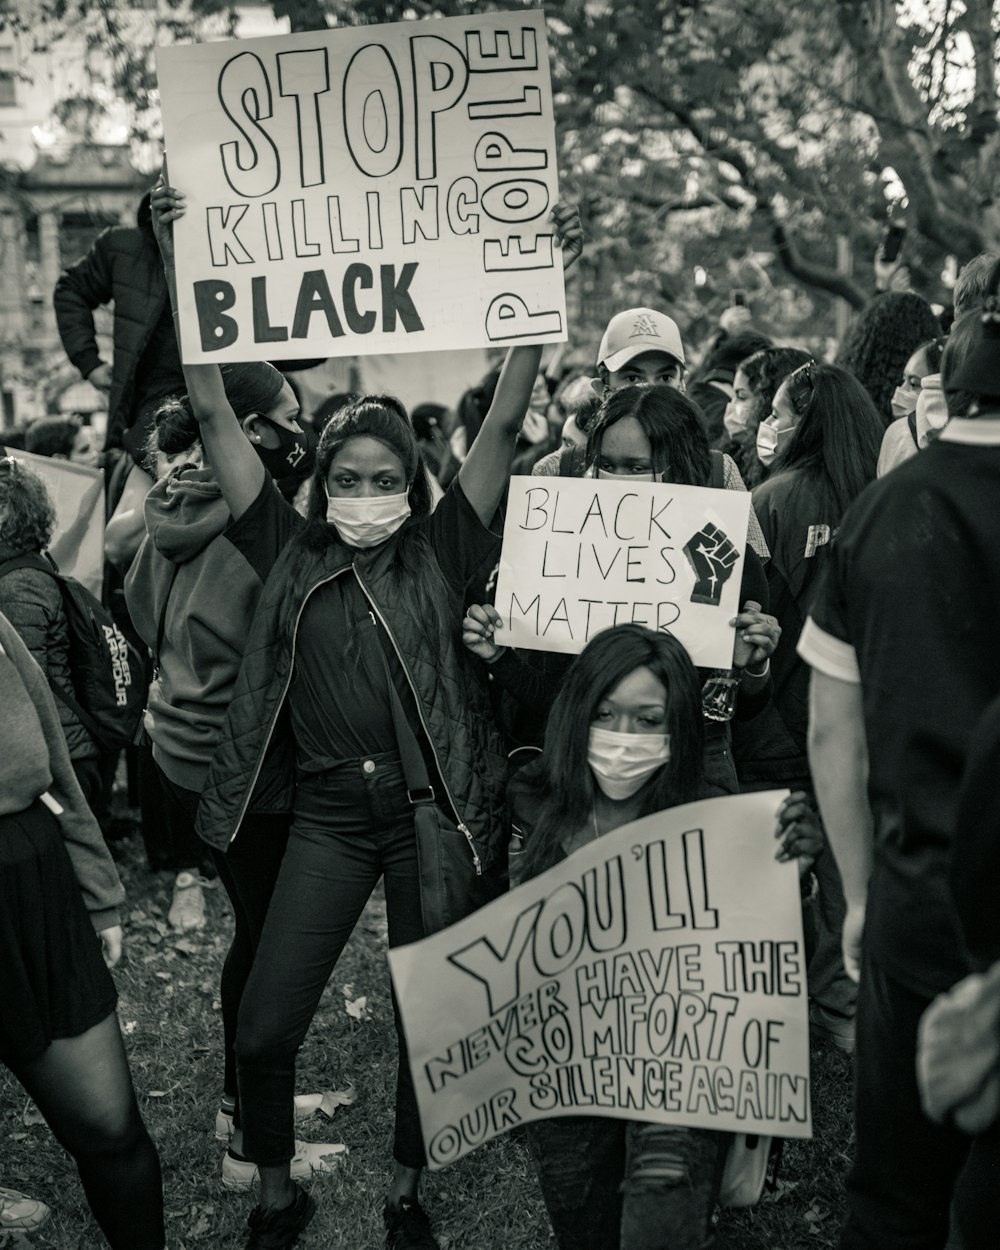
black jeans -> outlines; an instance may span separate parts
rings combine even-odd
[[[701,1250],[711,1241],[711,1218],[718,1193],[728,1134],[600,1117],[571,1116],[529,1123],[526,1132],[559,1250],[691,1250]]]
[[[245,1154],[262,1166],[275,1166],[290,1160],[294,1154],[293,1101],[296,1057],[333,970],[378,880],[384,876],[390,948],[424,937],[413,817],[397,755],[382,754],[344,762],[324,774],[299,780],[290,837],[239,1016],[237,1055]],[[415,1094],[398,1006],[392,998],[399,1049],[394,1158],[406,1167],[423,1167],[425,1157]]]
[[[961,1172],[956,1208],[965,1250],[985,1250],[998,1244],[997,1205],[997,1125],[981,1138],[971,1138],[952,1127],[936,1125],[921,1112],[915,1068],[917,1026],[931,999],[908,989],[885,973],[868,952],[864,954],[857,1009],[855,1068],[856,1155],[847,1179],[847,1217],[841,1240],[842,1250],[942,1250],[948,1241],[950,1205]]]
[[[199,842],[201,857],[207,857],[209,853],[227,893],[234,915],[234,935],[223,965],[220,990],[224,1033],[224,1092],[235,1097],[238,1092],[235,1047],[238,1012],[256,952],[273,890],[288,839],[289,817],[247,814],[226,854]],[[176,784],[158,769],[165,804],[171,823],[186,822],[189,835],[194,838],[194,823],[200,795]],[[240,1107],[237,1100],[235,1123],[241,1125]]]

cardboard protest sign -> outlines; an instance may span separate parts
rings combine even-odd
[[[577,654],[601,630],[627,621],[672,633],[684,644],[696,666],[727,667],[732,663],[734,631],[728,622],[738,613],[750,502],[749,493],[630,480],[515,477],[511,478],[495,604],[505,626],[494,635],[500,645]]]
[[[52,500],[56,514],[56,524],[48,548],[60,571],[75,578],[97,597],[101,596],[103,580],[104,505],[103,472],[64,460],[28,453],[20,449],[13,449],[8,453],[22,461],[42,479]],[[0,455],[9,454],[0,446]]]
[[[701,801],[645,818],[593,841],[553,868],[443,932],[388,954],[400,1004],[430,1167],[442,1167],[517,1124],[557,1115],[595,1115],[785,1137],[811,1137],[806,980],[797,866],[774,861],[775,814],[785,791]]]
[[[566,339],[562,261],[547,214],[557,198],[554,124],[545,27],[541,10],[338,29],[269,38],[159,48],[156,55],[170,182],[187,196],[187,215],[175,225],[181,355],[187,363],[436,350]]]

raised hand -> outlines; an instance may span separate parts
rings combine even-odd
[[[183,216],[186,211],[185,197],[166,182],[166,161],[164,161],[160,179],[151,193],[151,212],[153,232],[161,252],[165,266],[173,269],[174,261],[173,222]]]
[[[713,523],[707,521],[703,528],[690,538],[683,549],[697,579],[691,595],[691,602],[719,606],[725,582],[729,579],[740,553],[725,533]]]
[[[564,273],[570,269],[582,253],[584,236],[577,205],[558,202],[551,210],[549,216],[554,225],[556,233],[556,245],[564,251],[563,261]]]

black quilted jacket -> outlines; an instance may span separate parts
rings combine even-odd
[[[60,591],[56,581],[45,572],[27,568],[13,570],[0,577],[0,612],[17,631],[25,645],[46,676],[68,691],[73,691],[69,658],[69,640],[68,625]],[[71,760],[94,758],[98,755],[97,746],[88,731],[69,707],[57,698],[56,705]],[[24,554],[0,545],[0,561]]]
[[[392,640],[411,685],[448,793],[442,807],[452,811],[465,837],[464,845],[479,874],[505,869],[509,827],[505,805],[506,755],[487,697],[456,636],[444,638],[442,659],[438,659],[426,626],[391,592],[385,555],[354,552],[354,568],[368,598]],[[287,546],[268,578],[249,636],[219,748],[213,759],[198,810],[197,831],[206,842],[222,851],[229,845],[247,811],[274,813],[292,811],[295,777],[295,752],[284,706],[294,663],[292,649],[282,640],[281,623],[292,589]],[[350,571],[352,554],[338,543],[311,555],[297,620],[309,595],[322,583]]]
[[[102,305],[114,302],[113,361],[112,384],[109,399],[109,429],[127,426],[135,389],[136,368],[166,305],[168,296],[159,251],[149,224],[108,228],[99,235],[87,255],[61,273],[54,290],[53,303],[59,333],[68,358],[84,377],[101,363],[92,311]],[[138,221],[148,223],[148,195],[140,207]]]

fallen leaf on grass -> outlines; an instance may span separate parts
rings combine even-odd
[[[356,1100],[356,1092],[353,1082],[344,1090],[325,1091],[317,1110],[328,1119],[333,1119],[339,1107],[352,1105]]]
[[[182,938],[172,944],[174,950],[186,955],[194,955],[200,953],[200,947],[188,938]]]
[[[159,1090],[148,1090],[146,1096],[150,1098],[163,1098],[168,1096],[169,1091]]]
[[[34,1102],[29,1099],[26,1103],[21,1119],[24,1126],[44,1125],[46,1122],[44,1117]]]
[[[345,1009],[348,1015],[357,1020],[362,1021],[371,1018],[371,1013],[367,1007],[367,996],[363,995],[353,1000],[345,1000]]]

